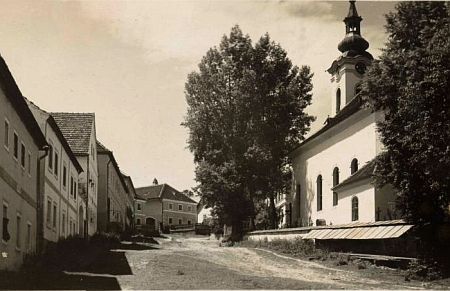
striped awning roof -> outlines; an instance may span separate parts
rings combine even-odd
[[[328,239],[376,239],[397,238],[405,233],[414,226],[413,225],[407,224],[403,224],[399,225],[385,225],[363,226],[359,226],[344,228],[313,229],[307,234],[302,238],[309,239],[319,239],[323,240]]]

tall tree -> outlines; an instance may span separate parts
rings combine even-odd
[[[244,36],[239,27],[234,26],[229,36],[224,36],[219,46],[210,49],[199,64],[199,72],[190,72],[186,85],[186,98],[188,105],[188,111],[183,125],[189,129],[189,149],[193,152],[196,165],[196,179],[199,183],[199,190],[206,204],[214,209],[219,218],[232,225],[235,233],[241,235],[243,227],[242,222],[249,219],[254,223],[261,200],[268,198],[273,202],[274,193],[287,190],[286,177],[290,177],[289,161],[285,158],[288,151],[301,141],[313,118],[303,111],[311,102],[311,74],[309,68],[305,66],[300,69],[292,64],[285,51],[266,34],[253,46],[249,36]]]
[[[374,63],[366,78],[363,90],[371,107],[375,110],[384,110],[386,119],[378,124],[380,135],[386,151],[378,161],[376,171],[380,185],[392,184],[397,192],[397,205],[407,220],[418,225],[421,238],[428,255],[434,258],[442,258],[443,246],[447,254],[450,237],[450,215],[449,211],[450,193],[450,58],[450,38],[449,15],[445,2],[401,2],[396,7],[396,11],[386,15],[389,40],[378,62]]]

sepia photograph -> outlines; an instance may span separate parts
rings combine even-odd
[[[0,218],[0,290],[289,290],[336,289],[353,290],[450,290],[450,1],[187,0],[1,0],[0,5],[0,123]]]

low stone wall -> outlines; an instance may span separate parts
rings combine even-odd
[[[292,228],[286,229],[268,230],[254,231],[247,234],[249,240],[256,241],[264,240],[271,241],[275,239],[282,239],[293,240],[297,238],[301,238],[305,235],[311,231],[312,227],[307,227],[303,228]]]

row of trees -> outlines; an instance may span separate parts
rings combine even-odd
[[[199,65],[199,71],[189,74],[186,86],[186,98],[189,108],[183,124],[190,132],[188,143],[196,164],[196,179],[199,183],[197,191],[201,193],[204,204],[213,207],[213,213],[218,216],[221,222],[230,226],[237,239],[242,234],[245,221],[249,221],[250,227],[254,229],[257,223],[257,215],[264,206],[267,198],[270,202],[269,216],[273,228],[276,221],[276,217],[274,201],[276,193],[289,191],[291,175],[289,163],[286,157],[289,150],[300,142],[314,119],[303,111],[311,103],[312,75],[309,68],[305,66],[300,68],[293,66],[285,51],[266,34],[253,46],[249,36],[243,34],[239,27],[234,26],[229,36],[224,36],[219,46],[210,49]]]

